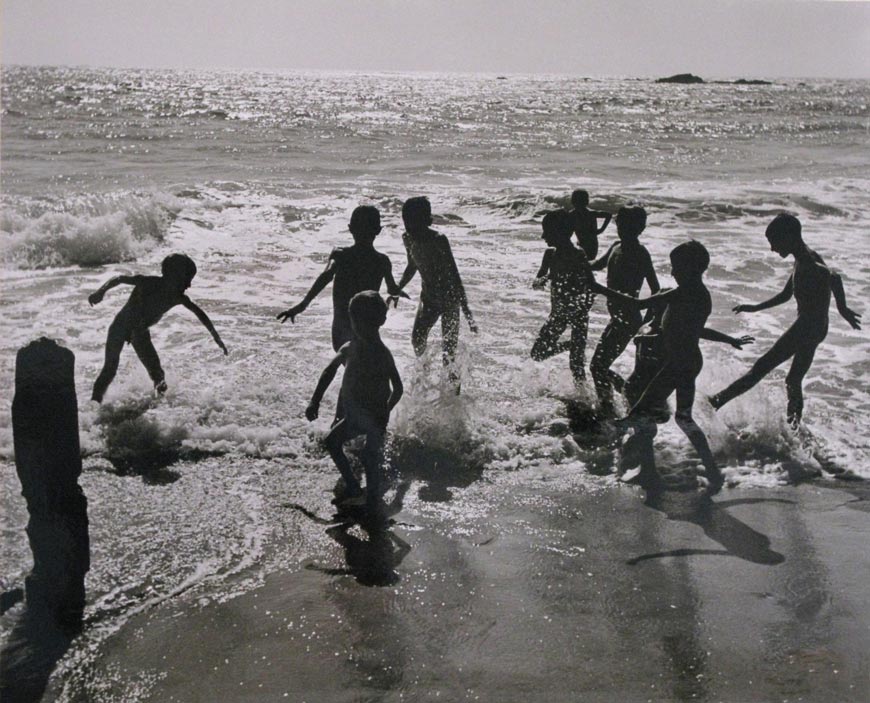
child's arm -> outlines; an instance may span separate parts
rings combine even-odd
[[[313,421],[318,417],[320,404],[323,396],[334,378],[338,369],[342,364],[346,356],[347,346],[351,343],[346,343],[329,363],[322,373],[319,379],[311,400],[305,412],[306,417],[309,421]]]
[[[656,294],[661,288],[650,256],[648,250],[645,249],[646,255],[646,267],[645,278],[650,290],[652,294]]]
[[[389,378],[391,385],[391,394],[388,400],[388,411],[391,411],[399,401],[403,395],[404,390],[402,382],[394,361],[390,354],[390,363]]]
[[[602,256],[595,260],[590,263],[591,269],[594,271],[604,270],[606,267],[610,256],[613,249],[617,246],[618,242],[614,242]]]
[[[831,290],[835,299],[838,311],[841,315],[850,325],[854,329],[861,329],[860,321],[861,315],[856,313],[847,306],[846,301],[842,278],[839,273],[831,272]]]
[[[411,255],[406,242],[407,263],[406,267],[397,285],[397,289],[401,290],[406,286],[417,272],[417,268],[411,256]]]
[[[599,211],[592,212],[596,218],[596,223],[598,218],[604,218],[604,223],[597,229],[596,234],[601,234],[606,228],[610,222],[612,218],[612,214],[607,212]]]
[[[660,291],[646,298],[636,298],[614,290],[595,282],[592,287],[593,291],[604,294],[609,299],[622,303],[635,306],[639,309],[643,309],[651,307],[658,304],[667,305],[677,292],[677,289],[672,289],[665,291]]]
[[[553,249],[549,248],[545,250],[543,255],[541,265],[537,273],[532,285],[533,288],[538,289],[542,288],[546,285],[550,268],[550,263],[553,253]]]
[[[106,292],[112,288],[122,284],[137,286],[144,280],[144,276],[137,275],[131,276],[122,275],[114,277],[108,281],[96,291],[88,296],[88,301],[91,306],[95,305],[101,302]]]
[[[729,344],[737,349],[742,349],[742,346],[753,343],[755,339],[754,337],[747,335],[737,338],[731,336],[713,329],[705,327],[701,333],[700,338],[710,341],[720,342]]]
[[[278,314],[276,319],[279,319],[283,324],[288,319],[295,323],[295,316],[303,312],[314,298],[333,280],[335,273],[335,262],[331,255],[326,269],[318,276],[311,288],[300,303],[293,307]]]
[[[223,351],[226,356],[228,351],[220,336],[216,330],[207,314],[186,296],[182,296],[181,304],[186,308],[195,314],[200,321],[210,333],[217,344]]]
[[[410,299],[407,293],[404,292],[396,283],[393,277],[391,263],[388,257],[384,256],[384,279],[386,284],[388,295],[387,302],[388,306],[391,300],[396,308],[399,298]]]
[[[460,305],[467,321],[470,329],[473,333],[477,333],[478,329],[468,304],[467,298],[463,283],[449,243],[446,237],[443,237],[443,241],[448,264],[452,268],[452,272],[455,278],[455,283],[459,296]]]
[[[779,293],[768,300],[758,304],[744,304],[738,305],[733,308],[733,312],[737,313],[750,312],[755,312],[767,309],[787,302],[793,296],[793,276],[790,276],[783,290]]]

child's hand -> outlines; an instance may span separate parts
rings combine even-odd
[[[306,306],[299,304],[285,311],[278,314],[276,318],[280,320],[283,324],[289,318],[291,322],[295,323],[295,316],[303,312]]]
[[[228,350],[222,340],[218,339],[216,342],[220,349],[222,349],[225,355],[228,355]]]
[[[736,306],[732,308],[733,312],[737,314],[747,312],[753,312],[757,311],[756,306],[749,304],[742,304]]]
[[[861,326],[860,321],[861,315],[857,313],[845,306],[839,310],[841,315],[850,325],[853,329],[860,330]]]
[[[738,349],[742,349],[744,345],[753,343],[756,340],[753,336],[745,335],[739,338],[733,338],[731,342],[732,346]]]
[[[398,300],[402,298],[410,300],[410,296],[403,291],[398,291],[397,293],[393,294],[387,296],[387,306],[389,307],[390,303],[392,303],[394,308],[397,308]]]
[[[478,332],[478,327],[476,323],[473,319],[468,319],[468,323],[470,331],[475,334],[479,333]]]
[[[532,284],[532,288],[537,290],[542,289],[546,286],[548,278],[544,277],[540,277],[535,279]]]
[[[104,296],[104,292],[102,290],[98,290],[88,296],[88,301],[91,306],[93,306],[101,302]]]
[[[319,404],[312,402],[308,406],[305,412],[305,415],[308,421],[313,421],[318,418],[319,412]]]

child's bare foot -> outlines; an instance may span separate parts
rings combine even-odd
[[[168,388],[164,379],[155,385],[155,390],[158,395],[161,396],[165,394]]]

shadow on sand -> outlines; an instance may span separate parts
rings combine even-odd
[[[334,576],[351,574],[362,586],[393,586],[401,580],[397,568],[411,550],[411,546],[395,534],[391,529],[397,522],[391,517],[401,511],[403,500],[411,484],[405,480],[398,486],[394,497],[389,504],[379,500],[372,505],[348,506],[340,504],[332,518],[324,518],[298,504],[284,504],[289,508],[297,510],[316,523],[330,526],[326,531],[327,535],[343,548],[345,568],[331,568],[312,563],[306,565],[306,569]],[[336,493],[340,492],[341,486],[337,486]]]
[[[669,557],[682,557],[696,555],[711,555],[734,556],[753,563],[772,566],[783,563],[786,557],[770,548],[770,539],[729,514],[727,508],[742,504],[773,503],[793,504],[793,501],[781,499],[741,499],[729,501],[715,502],[708,497],[694,493],[673,493],[668,492],[649,495],[645,504],[664,513],[669,519],[693,523],[702,528],[706,536],[722,545],[723,550],[696,549],[677,549],[638,556],[626,561],[631,566],[647,560]]]
[[[66,623],[66,627],[59,624],[45,608],[25,606],[0,653],[0,699],[5,703],[35,703],[42,699],[51,675],[57,663],[64,655],[81,628],[81,623]],[[23,589],[14,589],[3,594],[4,609],[23,598]]]

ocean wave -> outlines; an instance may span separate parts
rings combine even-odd
[[[0,254],[5,264],[24,269],[36,269],[67,266],[94,266],[133,260],[163,241],[172,222],[181,209],[181,202],[172,196],[161,194],[142,195],[123,193],[106,195],[69,198],[59,202],[47,200],[23,200],[5,205],[0,216]]]

